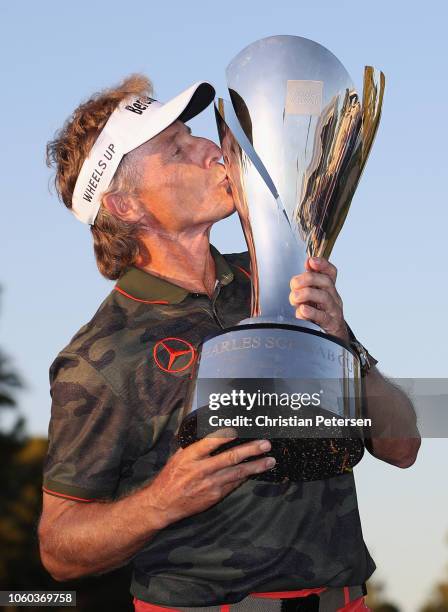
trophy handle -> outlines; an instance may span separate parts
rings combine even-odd
[[[371,149],[377,130],[381,116],[382,106],[385,87],[385,76],[383,72],[378,70],[371,66],[366,66],[364,73],[363,102],[362,107],[362,151],[361,174],[363,170]]]
[[[354,150],[359,152],[359,171],[355,173],[347,172],[346,179],[340,182],[344,185],[345,197],[342,193],[340,213],[337,217],[337,224],[329,233],[327,241],[322,244],[323,248],[320,252],[312,253],[328,259],[347,216],[351,201],[362,174],[373,144],[381,116],[385,85],[385,76],[383,72],[371,66],[366,66],[364,72],[363,98],[362,107],[362,122],[361,127]]]

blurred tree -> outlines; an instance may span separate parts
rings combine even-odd
[[[41,502],[42,468],[47,446],[47,439],[28,437],[25,431],[25,420],[19,409],[16,398],[17,392],[24,386],[21,378],[11,365],[5,354],[0,349],[0,560],[0,590],[73,590],[77,592],[77,610],[84,612],[95,612],[102,610],[126,612],[133,609],[129,592],[130,578],[130,569],[126,567],[98,577],[92,577],[68,583],[59,583],[53,580],[41,564],[38,549],[37,526],[41,511]],[[19,607],[11,606],[3,609],[10,611],[19,611]],[[68,608],[54,608],[52,610],[63,612]],[[42,610],[28,605],[27,610]]]
[[[420,612],[448,612],[448,576],[446,579],[439,583],[435,585],[433,589],[433,593],[427,604],[422,607]]]
[[[374,612],[400,612],[400,608],[385,599],[384,592],[386,590],[385,583],[371,580],[370,579],[367,583],[368,594],[366,598],[366,605]]]
[[[17,403],[14,395],[17,390],[23,388],[23,383],[20,377],[12,368],[6,355],[0,349],[0,437],[0,442],[3,442],[3,437],[8,440],[13,440],[18,441],[23,434],[24,426],[24,417],[17,412]],[[4,419],[5,411],[11,411],[13,409],[15,413],[11,419],[12,424],[7,431],[3,423]]]

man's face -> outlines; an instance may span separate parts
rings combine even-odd
[[[144,155],[140,160],[143,176],[137,193],[137,197],[151,226],[170,231],[183,231],[196,226],[211,224],[232,214],[235,209],[232,195],[224,166],[219,161],[222,155],[220,148],[210,140],[192,135],[190,129],[180,121],[176,121],[162,132],[143,146]]]

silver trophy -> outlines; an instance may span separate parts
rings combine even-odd
[[[205,399],[220,380],[223,389],[233,386],[291,391],[298,386],[317,391],[321,400],[318,410],[313,406],[301,407],[300,415],[326,414],[341,417],[359,417],[362,413],[363,393],[359,359],[349,346],[322,331],[317,325],[296,318],[288,299],[290,279],[301,272],[307,255],[329,257],[343,224],[374,139],[380,117],[385,80],[382,72],[366,66],[362,104],[347,70],[330,51],[316,42],[297,36],[273,36],[254,42],[239,53],[226,68],[230,101],[218,99],[215,109],[224,160],[250,255],[252,284],[251,318],[203,343],[179,436],[183,447],[207,432],[208,412]],[[277,463],[271,472],[255,477],[270,480],[312,480],[344,473],[360,460],[364,451],[362,428],[285,426],[260,431],[259,427],[242,428],[241,438],[269,436]],[[239,409],[232,406],[225,413],[234,415]],[[269,413],[276,414],[275,406]]]

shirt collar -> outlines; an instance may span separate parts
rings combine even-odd
[[[153,275],[141,269],[131,266],[126,269],[117,282],[115,288],[120,292],[135,300],[154,302],[173,304],[177,304],[183,301],[188,294],[192,293],[186,289],[168,281]],[[229,284],[234,278],[233,272],[225,259],[213,245],[210,245],[210,250],[215,263],[216,273],[217,280],[223,285]]]

